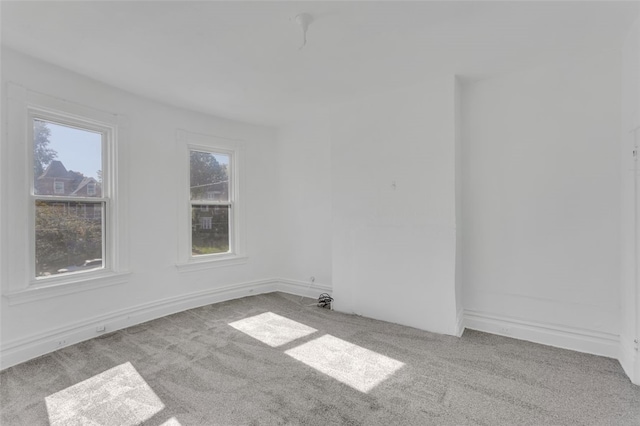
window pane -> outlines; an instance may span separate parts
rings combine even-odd
[[[190,196],[192,200],[202,200],[221,201],[225,202],[229,200],[229,191],[230,159],[229,155],[197,151],[190,151]]]
[[[95,132],[75,128],[41,120],[35,119],[33,124],[34,128],[34,159],[34,194],[39,195],[55,195],[69,197],[102,197],[102,134]]]
[[[104,203],[51,202],[38,200],[36,204],[35,231],[36,255],[36,277],[100,268],[104,267],[102,250]]]
[[[205,210],[202,205],[192,205],[192,256],[229,252],[229,206],[208,206],[209,208]]]

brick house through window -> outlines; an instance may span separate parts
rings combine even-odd
[[[48,166],[42,175],[36,177],[34,184],[35,195],[50,195],[64,197],[91,197],[100,198],[102,194],[100,183],[92,177],[87,177],[78,172],[67,170],[62,161],[54,160]],[[88,219],[93,219],[97,220],[102,218],[102,209],[101,205],[94,206],[90,211],[87,211],[86,205],[70,201],[63,201],[55,205],[60,205],[63,209],[64,214],[71,214]]]

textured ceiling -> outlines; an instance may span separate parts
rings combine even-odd
[[[637,2],[367,2],[153,2],[149,1],[17,2],[2,1],[1,5],[2,43],[7,46],[137,94],[197,111],[258,123],[277,125],[348,99],[418,82],[430,74],[451,73],[474,78],[530,67],[567,56],[617,47],[639,11]],[[313,14],[314,20],[309,27],[307,44],[301,51],[302,34],[293,17],[302,12]]]

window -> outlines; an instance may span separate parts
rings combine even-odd
[[[60,181],[55,181],[54,184],[54,194],[58,195],[59,194],[64,194],[64,182]]]
[[[7,105],[6,130],[8,143],[0,146],[4,162],[0,168],[2,182],[13,182],[9,196],[12,208],[7,208],[7,203],[0,203],[0,227],[2,251],[0,270],[3,276],[1,293],[11,306],[94,288],[122,284],[128,281],[128,185],[127,167],[119,167],[120,162],[128,160],[126,139],[128,130],[126,117],[32,91],[22,86],[7,83],[6,98]],[[95,183],[95,196],[87,196],[87,183]],[[12,161],[6,161],[5,148],[11,153]],[[95,97],[87,96],[87,102],[99,102]]]
[[[34,263],[35,277],[44,277],[105,267],[105,222],[99,219],[107,216],[109,197],[87,197],[95,194],[95,183],[91,195],[87,186],[87,196],[83,195],[81,189],[88,179],[95,179],[102,174],[105,148],[109,135],[109,130],[77,121],[33,112],[32,117],[32,157],[33,177],[32,200],[35,210],[34,224],[35,250]],[[94,214],[92,220],[83,215],[77,215],[78,211],[86,210],[86,206],[92,206]],[[91,267],[87,267],[87,262],[92,259]]]
[[[241,187],[239,170],[241,142],[180,131],[178,147],[184,160],[184,185],[179,196],[189,207],[180,213],[181,222],[180,245],[178,269],[190,269],[194,264],[198,268],[209,266],[219,266],[247,261],[243,253],[242,208],[240,201]]]
[[[190,175],[190,195],[192,210],[192,219],[191,252],[192,256],[197,256],[222,253],[229,253],[231,247],[230,234],[230,217],[228,213],[232,206],[233,202],[229,195],[231,158],[230,154],[226,153],[196,150],[190,149],[189,154],[190,161],[189,165]],[[201,216],[203,209],[208,210],[211,207],[214,216]]]
[[[95,182],[91,182],[87,184],[87,195],[90,196],[95,196],[96,194],[96,184]]]
[[[212,217],[201,217],[200,220],[201,225],[201,229],[205,230],[209,230],[212,229]]]

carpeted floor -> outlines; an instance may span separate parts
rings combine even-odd
[[[468,330],[460,339],[304,305],[314,301],[276,292],[197,308],[86,341],[0,372],[1,425],[182,425],[468,425],[640,425],[640,387],[630,384],[617,361]]]

